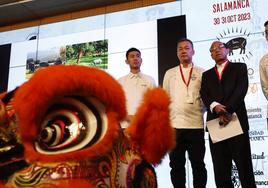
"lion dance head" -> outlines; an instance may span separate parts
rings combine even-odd
[[[1,182],[0,187],[29,187],[42,188],[53,187],[106,188],[157,188],[157,181],[154,166],[160,163],[164,155],[175,145],[174,133],[169,120],[169,98],[163,90],[158,88],[147,91],[129,127],[123,131],[120,126],[120,122],[126,117],[126,103],[124,93],[119,83],[107,73],[98,69],[75,65],[66,66],[62,65],[56,65],[37,71],[32,78],[14,91],[0,95],[0,174]]]

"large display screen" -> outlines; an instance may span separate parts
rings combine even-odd
[[[152,76],[157,82],[158,78],[158,53],[157,20],[163,18],[185,15],[186,19],[186,25],[187,37],[193,41],[195,50],[194,61],[195,65],[208,69],[214,66],[209,50],[210,44],[215,40],[220,40],[228,44],[232,50],[228,58],[234,62],[244,62],[248,68],[249,87],[246,99],[246,103],[250,127],[249,132],[252,150],[252,158],[255,177],[258,187],[263,187],[268,184],[268,150],[267,102],[262,93],[259,78],[259,62],[262,56],[268,52],[268,43],[264,38],[263,33],[264,29],[263,24],[268,18],[268,3],[264,0],[215,0],[207,1],[183,0],[125,11],[51,24],[0,33],[0,44],[11,44],[11,49],[8,85],[8,90],[12,90],[27,80],[38,68],[58,64],[80,64],[102,68],[117,79],[130,71],[125,62],[125,52],[131,47],[135,47],[141,50],[143,60],[142,71]],[[172,187],[169,175],[169,160],[167,155],[160,166],[156,167],[159,187],[161,188]],[[205,161],[209,176],[207,187],[214,188],[213,168],[207,139]],[[192,180],[191,165],[187,159],[187,187],[192,188]],[[235,166],[233,170],[233,178],[236,188],[241,187]]]

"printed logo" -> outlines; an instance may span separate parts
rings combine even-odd
[[[243,31],[243,29],[235,28],[230,28],[232,29],[227,28],[227,30],[225,30],[221,33],[219,34],[220,36],[216,38],[221,41],[228,38],[230,40],[226,40],[224,41],[227,47],[228,49],[229,47],[229,54],[228,54],[230,62],[238,62],[247,63],[245,62],[253,56],[253,55],[246,47],[247,43],[247,39],[250,35],[251,34],[246,32],[248,31]]]
[[[194,81],[198,78],[197,77],[194,73],[191,77],[191,80]]]

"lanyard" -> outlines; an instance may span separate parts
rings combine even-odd
[[[219,79],[220,81],[223,74],[223,72],[224,72],[226,68],[229,63],[228,61],[227,61],[222,70],[221,75],[219,72],[216,66],[214,68],[216,73],[218,77],[218,81]]]
[[[179,66],[179,67],[182,79],[187,88],[188,88],[188,84],[189,85],[192,74],[193,68],[194,65],[192,63],[192,66],[190,70],[189,76],[187,82],[186,81],[181,67],[181,63]]]

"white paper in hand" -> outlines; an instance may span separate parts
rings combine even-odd
[[[230,122],[225,126],[220,126],[219,123],[219,118],[214,119],[209,121],[207,121],[207,126],[211,139],[213,143],[216,143],[227,139],[244,133],[242,129],[238,118],[236,114],[237,113],[234,113]]]

